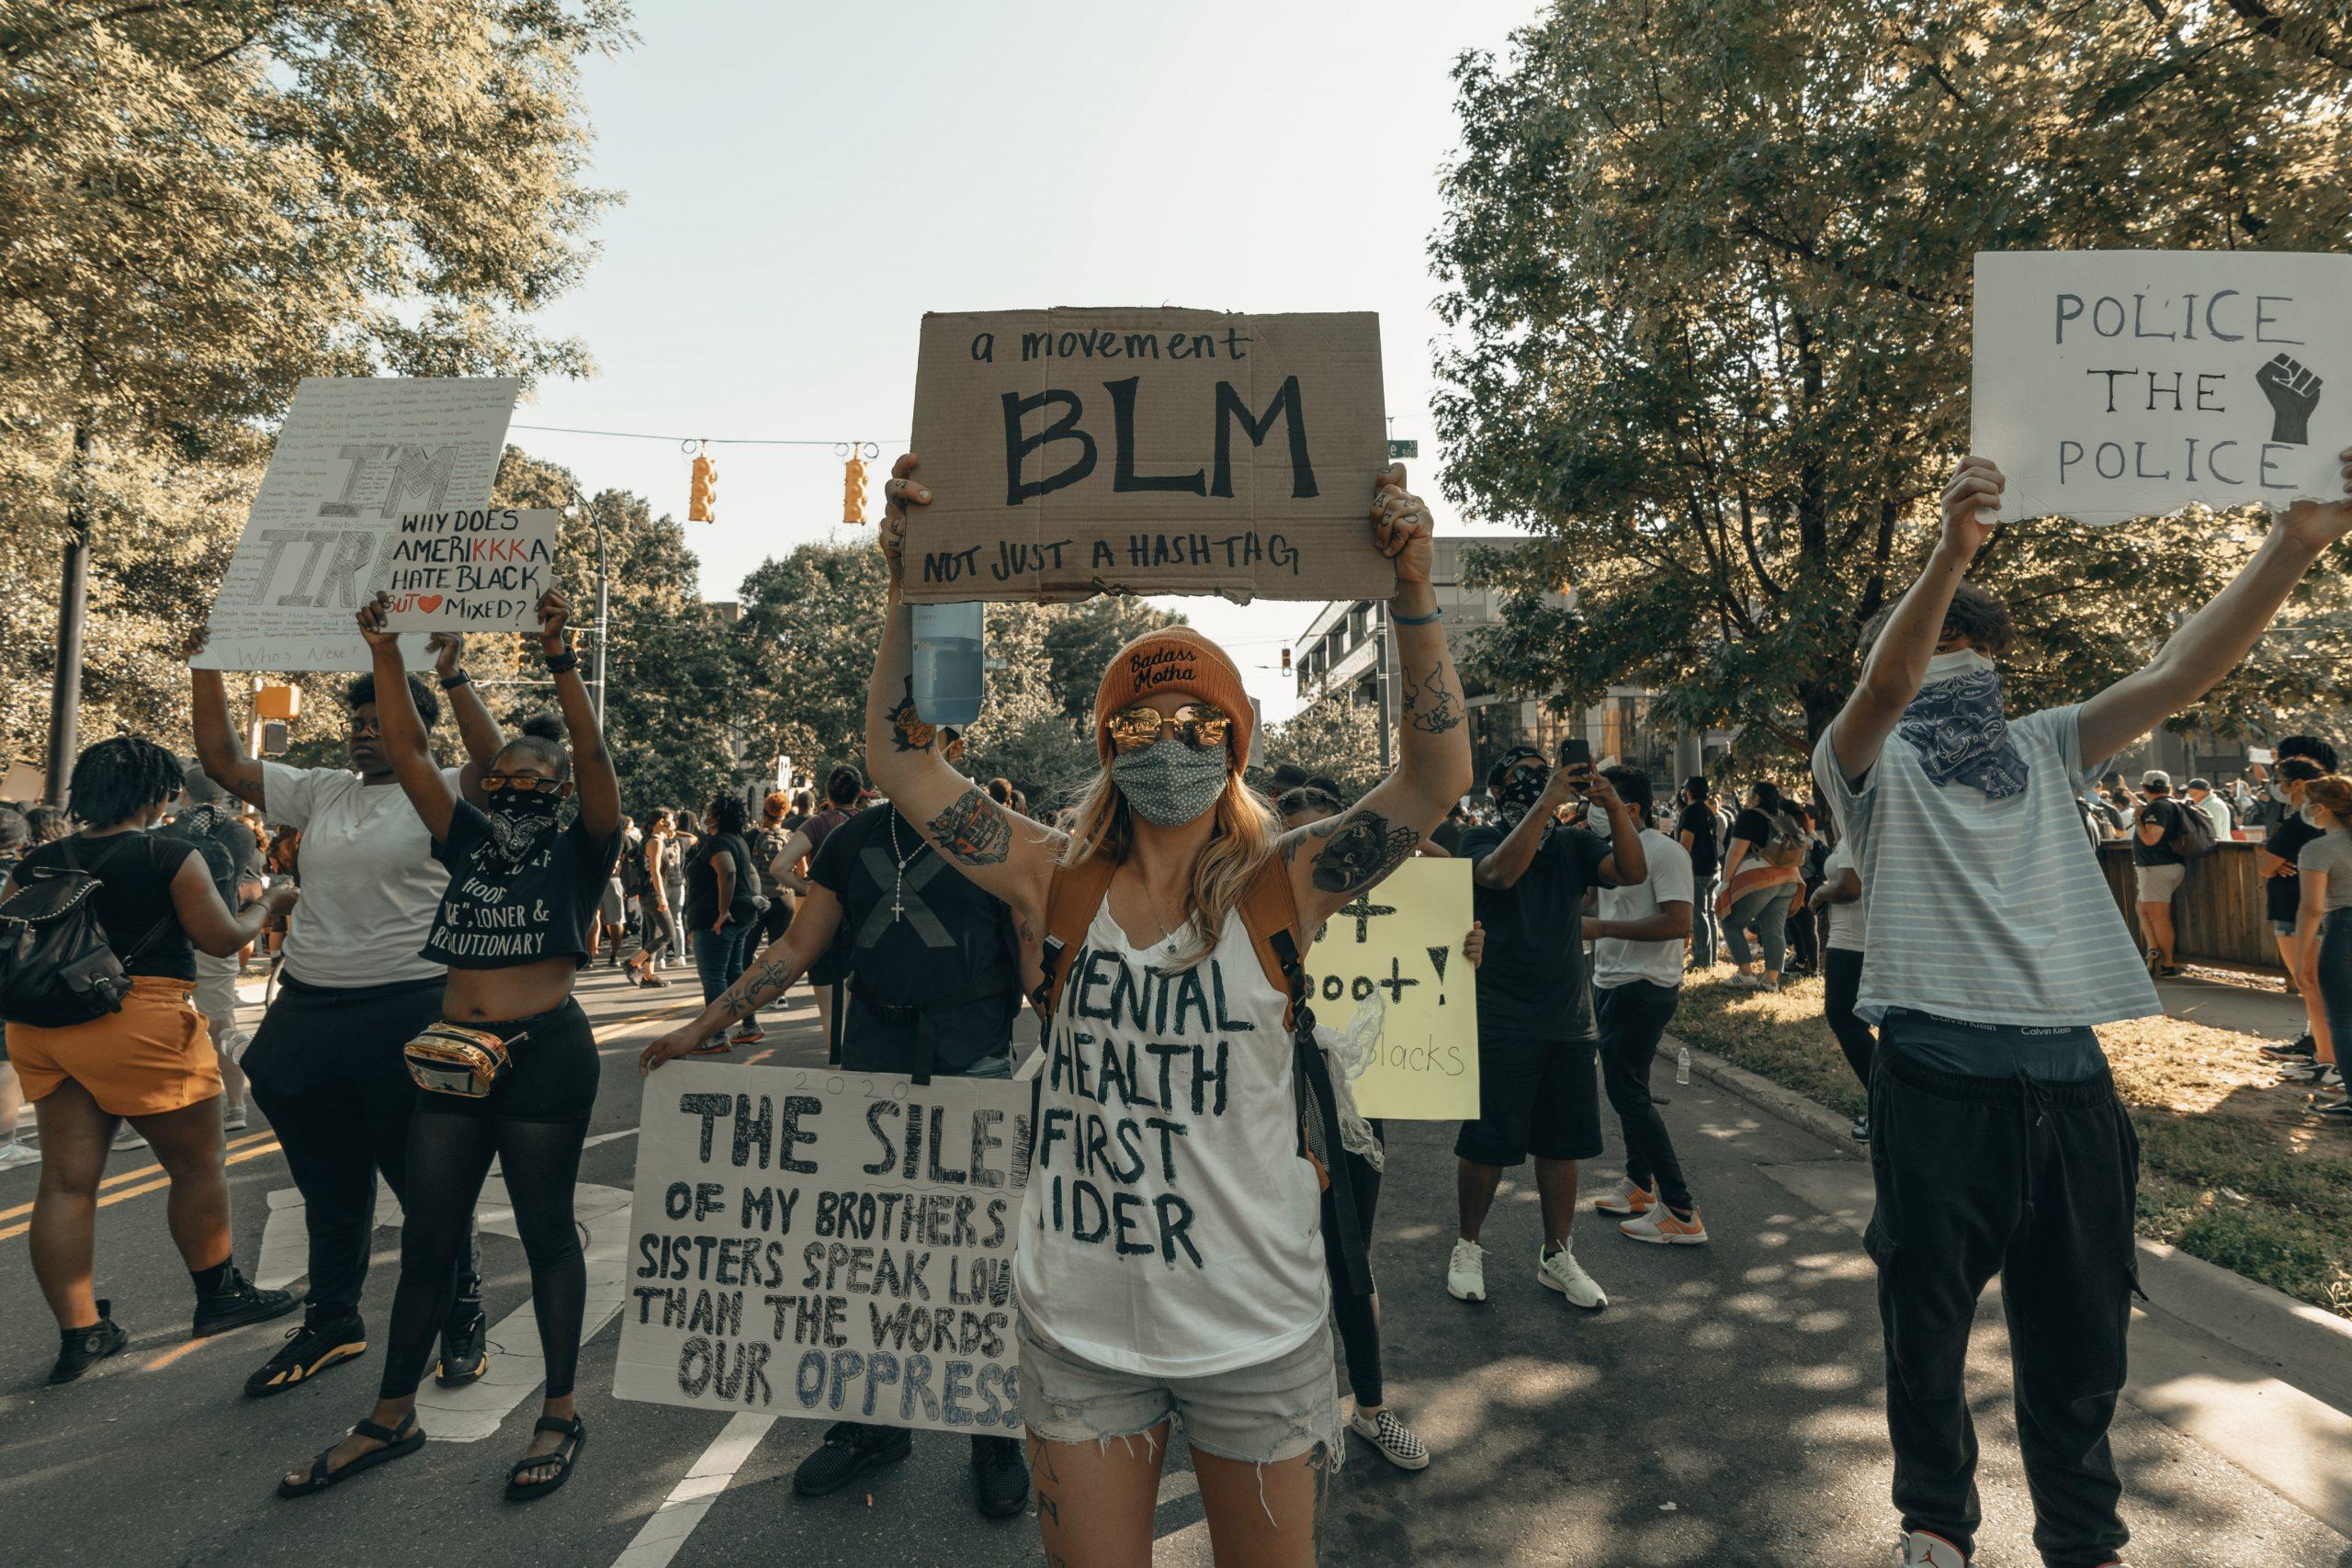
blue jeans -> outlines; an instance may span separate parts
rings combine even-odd
[[[706,1003],[716,1000],[744,973],[749,942],[756,927],[747,921],[732,921],[715,931],[705,926],[692,932],[693,954]],[[755,1010],[743,1021],[748,1024],[757,1022]]]

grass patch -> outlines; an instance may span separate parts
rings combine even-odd
[[[2099,1033],[2143,1144],[2137,1224],[2141,1234],[2341,1315],[2352,1318],[2352,1138],[2309,1115],[2307,1093],[2278,1085],[2278,1071],[2257,1054],[2260,1037],[2161,1017],[2101,1028]],[[1689,976],[1671,1031],[1679,1037],[1849,1117],[1862,1112],[1867,1100],[1823,1021],[1821,982],[1798,979],[1771,995],[1727,987],[1720,969]]]

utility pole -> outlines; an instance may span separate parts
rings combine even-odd
[[[1389,711],[1391,649],[1391,629],[1388,618],[1388,602],[1375,599],[1372,603],[1374,634],[1376,639],[1375,688],[1379,718],[1377,726],[1381,773],[1385,779],[1393,770],[1394,730]]]
[[[85,422],[77,422],[73,437],[72,476],[68,490],[66,522],[68,536],[63,560],[57,626],[57,649],[43,799],[49,805],[64,806],[70,775],[78,749],[78,708],[80,701],[91,519],[87,502],[86,464],[92,445]]]
[[[577,517],[584,508],[594,527],[596,553],[597,591],[596,612],[596,649],[593,683],[594,713],[600,731],[605,726],[607,659],[609,634],[609,604],[605,532],[600,513],[574,489],[565,514]]]

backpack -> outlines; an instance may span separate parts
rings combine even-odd
[[[645,846],[642,840],[633,845],[625,840],[621,850],[617,874],[625,897],[642,897],[647,891],[647,876],[645,862]]]
[[[1284,1016],[1293,1034],[1294,1084],[1298,1102],[1299,1152],[1316,1169],[1318,1184],[1328,1199],[1321,1214],[1328,1257],[1340,1260],[1349,1293],[1368,1297],[1374,1291],[1350,1171],[1340,1156],[1343,1146],[1334,1086],[1309,1002],[1310,989],[1302,961],[1305,941],[1287,865],[1279,856],[1270,856],[1252,876],[1238,908],[1268,981],[1290,999]],[[1056,865],[1049,884],[1040,981],[1029,998],[1047,1032],[1068,973],[1061,960],[1080,947],[1119,864],[1099,854],[1070,867]],[[1031,1127],[1036,1127],[1044,1074],[1033,1077]]]
[[[76,1025],[119,1011],[132,984],[96,916],[96,898],[102,879],[78,864],[75,844],[69,839],[63,851],[65,869],[18,867],[19,891],[0,907],[0,1019],[53,1029]],[[168,913],[133,946],[127,957],[135,957],[166,930],[173,919]],[[111,859],[119,844],[110,847],[105,859]]]
[[[2164,840],[2165,846],[2185,861],[2211,855],[2215,852],[2216,839],[2211,821],[2203,811],[2186,800],[2173,801],[2177,810],[2176,828]]]
[[[1767,843],[1761,847],[1765,862],[1774,867],[1796,867],[1803,864],[1810,846],[1810,836],[1797,818],[1784,813],[1770,813],[1770,833]]]

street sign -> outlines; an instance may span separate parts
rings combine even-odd
[[[1392,439],[1386,443],[1389,460],[1419,459],[1419,439]]]

